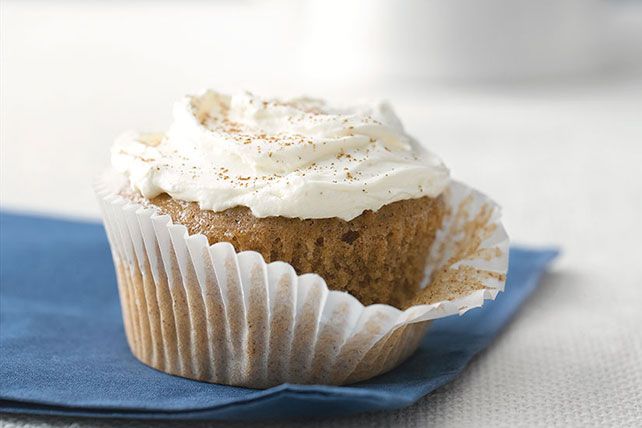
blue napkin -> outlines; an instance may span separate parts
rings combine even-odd
[[[247,419],[333,416],[405,407],[457,376],[475,354],[487,347],[537,285],[538,278],[558,251],[512,248],[506,291],[479,309],[474,309],[462,316],[453,316],[435,321],[419,350],[406,362],[391,372],[351,386],[283,385],[266,390],[257,390],[204,383],[164,374],[138,362],[129,351],[124,334],[111,255],[102,225],[5,213],[0,213],[0,411],[11,412],[102,417],[184,419]]]

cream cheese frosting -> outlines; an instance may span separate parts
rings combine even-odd
[[[262,98],[247,92],[231,96],[208,90],[196,96],[186,96],[174,105],[173,122],[166,134],[153,134],[130,131],[117,138],[112,148],[112,166],[127,176],[131,187],[149,199],[165,192],[175,199],[198,202],[201,209],[220,211],[236,206],[247,206],[256,217],[282,216],[305,219],[337,217],[349,221],[367,210],[375,211],[387,204],[400,200],[439,195],[448,184],[449,172],[439,158],[421,146],[406,133],[390,105],[384,102],[375,102],[349,107],[333,107],[319,99],[303,98],[284,100]]]

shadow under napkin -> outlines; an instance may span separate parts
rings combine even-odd
[[[102,225],[4,213],[0,214],[0,411],[11,412],[104,417],[181,419],[245,419],[337,416],[369,411],[395,409],[407,406],[455,377],[476,353],[488,346],[534,289],[541,274],[558,253],[554,250],[511,249],[506,292],[461,316],[453,316],[435,321],[419,349],[407,362],[390,372],[370,380],[349,386],[293,385],[285,384],[265,391],[203,383],[161,373],[138,362],[130,352],[124,335],[114,271],[108,244]]]

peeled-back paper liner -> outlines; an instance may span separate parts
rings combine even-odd
[[[168,215],[158,215],[153,208],[146,208],[117,194],[122,183],[103,177],[96,186],[115,265],[127,340],[134,355],[145,364],[171,374],[209,382],[259,388],[265,388],[283,383],[347,384],[367,379],[394,368],[415,351],[433,319],[464,312],[494,298],[503,289],[508,263],[508,237],[500,221],[500,208],[484,195],[454,180],[444,194],[448,207],[442,227],[438,232],[427,263],[425,285],[405,311],[383,304],[364,306],[347,292],[329,290],[323,278],[316,274],[297,275],[291,265],[278,261],[267,264],[259,253],[251,251],[236,252],[230,243],[209,244],[204,234],[189,235],[185,226],[174,224]]]

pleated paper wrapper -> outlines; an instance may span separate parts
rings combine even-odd
[[[293,267],[284,262],[266,263],[259,253],[251,251],[236,252],[231,244],[223,242],[210,245],[203,234],[189,235],[185,226],[174,224],[168,215],[158,215],[153,208],[146,208],[119,195],[119,184],[102,177],[96,187],[115,266],[127,340],[134,355],[142,362],[163,372],[208,382],[265,389],[283,383],[348,384],[367,379],[392,369],[414,353],[433,319],[464,312],[494,298],[503,289],[507,270],[509,241],[500,220],[500,208],[484,195],[463,184],[453,181],[444,193],[448,208],[442,227],[438,232],[427,261],[425,283],[409,307],[403,311],[385,304],[363,305],[349,293],[329,290],[323,278],[315,274],[297,275]]]

